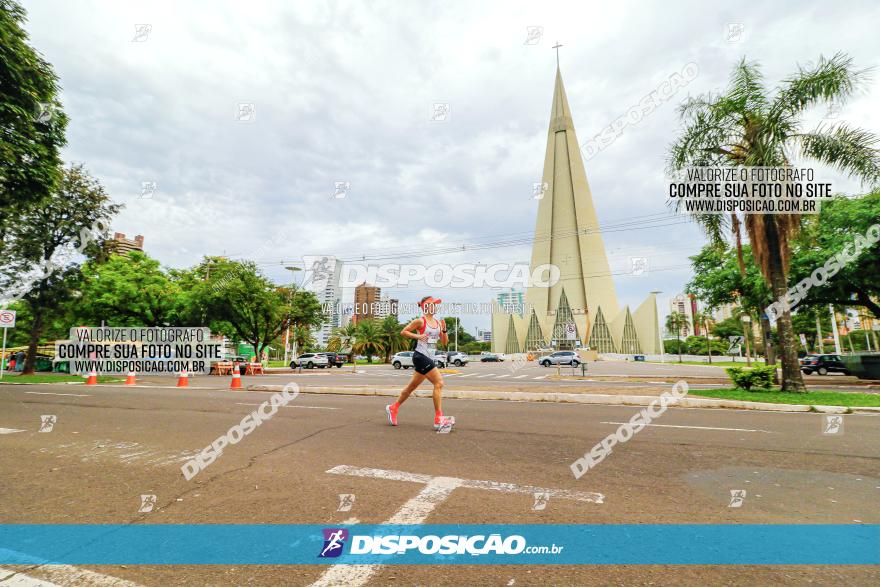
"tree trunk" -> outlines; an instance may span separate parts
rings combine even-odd
[[[38,344],[43,328],[43,310],[34,304],[29,304],[31,310],[33,314],[33,320],[29,335],[29,340],[28,349],[22,374],[25,375],[33,374],[35,371],[35,363]]]
[[[777,331],[780,349],[780,359],[782,370],[781,392],[806,392],[797,355],[797,346],[793,330],[790,310],[786,309],[777,319]],[[787,292],[787,280],[784,270],[777,230],[775,221],[765,222],[766,230],[768,257],[768,270],[771,288],[774,299],[783,299]]]
[[[677,338],[678,347],[679,363],[682,363],[681,342],[680,339],[680,335],[678,335]]]

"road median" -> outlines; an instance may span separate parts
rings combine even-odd
[[[591,394],[579,393],[498,391],[492,390],[465,390],[445,389],[443,398],[454,399],[489,400],[614,405],[646,406],[657,400],[656,396]],[[685,408],[719,408],[790,412],[811,412],[832,413],[867,412],[880,413],[880,407],[859,407],[787,404],[692,397],[685,397],[668,405]],[[398,388],[370,386],[304,386],[300,388],[301,393],[395,397],[400,393]],[[249,385],[247,391],[268,391],[275,392],[284,389],[279,385]],[[418,390],[413,394],[417,397],[431,397],[430,390]]]

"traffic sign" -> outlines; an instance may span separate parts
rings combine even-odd
[[[565,331],[565,340],[574,340],[577,338],[576,333],[576,327],[574,323],[565,323],[564,327]]]
[[[8,310],[0,310],[0,327],[5,328],[11,328],[15,327],[16,319],[16,311]]]

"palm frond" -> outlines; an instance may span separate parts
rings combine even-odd
[[[734,103],[734,109],[743,112],[763,111],[767,108],[768,102],[766,96],[766,91],[763,84],[763,77],[759,65],[755,62],[749,63],[743,58],[731,74],[730,85],[726,98]]]
[[[837,169],[846,174],[860,177],[864,185],[875,185],[880,182],[880,152],[874,146],[878,141],[878,137],[871,132],[843,124],[830,127],[818,127],[814,132],[794,135],[802,153],[807,156]]]
[[[843,53],[838,53],[829,59],[821,55],[818,63],[808,68],[799,67],[799,72],[784,81],[771,106],[769,120],[772,125],[797,116],[809,107],[823,102],[844,101],[870,79],[870,69],[858,70],[853,68],[851,57]]]

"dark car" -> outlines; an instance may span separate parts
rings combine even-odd
[[[482,355],[480,359],[481,362],[502,362],[503,358],[497,354],[492,353],[488,353]]]
[[[334,366],[338,368],[342,368],[345,363],[345,355],[340,354],[331,352],[318,353],[325,356],[326,356],[328,360],[328,365],[331,369]]]
[[[839,372],[849,376],[850,372],[845,366],[839,355],[829,355],[810,355],[804,358],[801,363],[801,369],[803,373],[808,375],[814,372],[824,376],[830,372]]]

